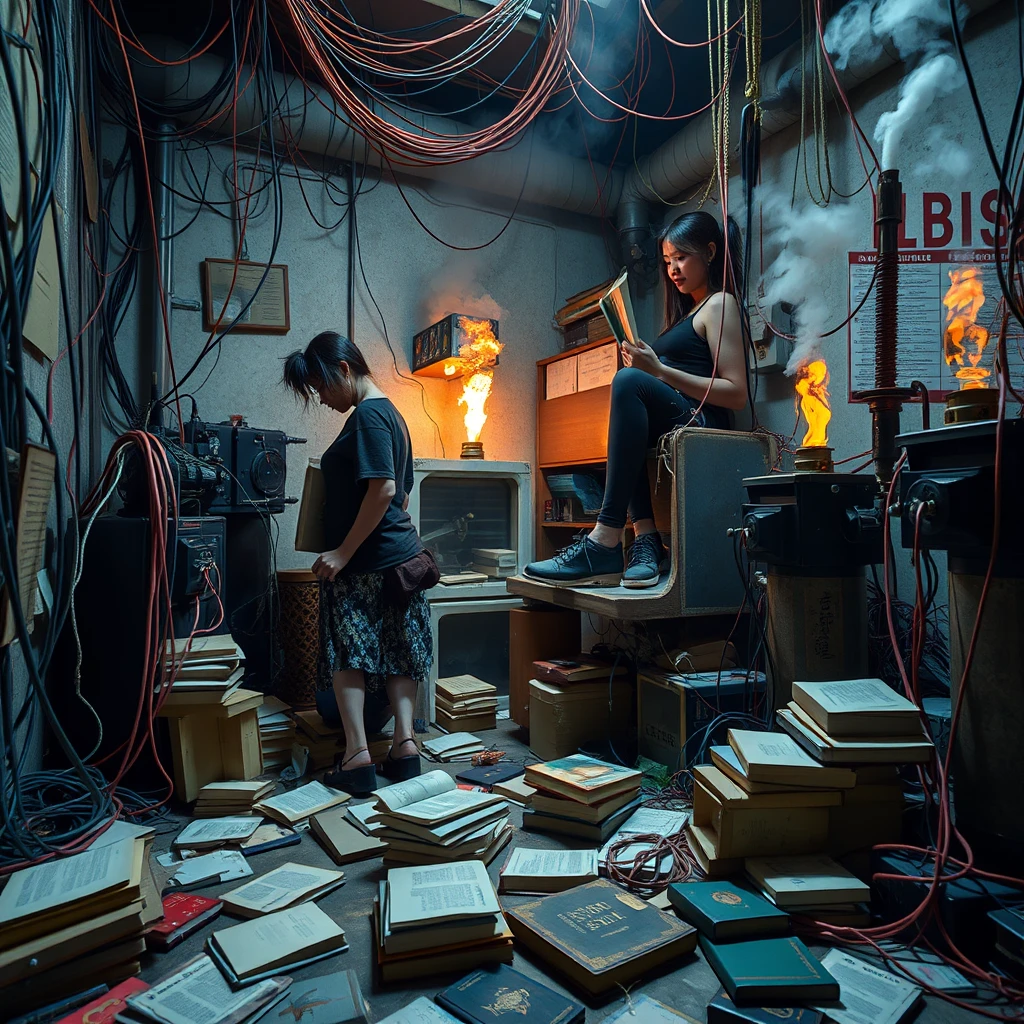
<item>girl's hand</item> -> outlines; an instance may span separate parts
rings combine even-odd
[[[659,377],[663,365],[657,355],[651,347],[641,339],[637,339],[636,345],[632,345],[628,342],[624,342],[621,347],[623,356],[623,362],[625,366],[639,369],[655,377]]]
[[[341,554],[340,549],[336,549],[320,554],[312,566],[312,572],[322,579],[332,581],[344,568],[348,560]]]

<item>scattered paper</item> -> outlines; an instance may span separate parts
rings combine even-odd
[[[831,949],[822,960],[822,964],[840,986],[840,998],[838,1002],[818,1005],[813,1008],[826,1015],[837,1024],[897,1024],[920,995],[919,987],[904,979],[900,979],[883,969],[876,967],[837,949]]]
[[[215,884],[251,876],[254,871],[244,856],[236,850],[219,850],[212,853],[192,858],[183,862],[172,877],[172,884],[178,887],[194,886],[200,883]]]

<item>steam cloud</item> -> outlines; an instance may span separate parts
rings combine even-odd
[[[915,167],[915,172],[922,176],[941,173],[956,179],[964,179],[974,165],[974,158],[964,146],[947,135],[945,126],[936,124],[929,128],[925,142],[926,154]]]
[[[421,313],[421,322],[423,327],[433,324],[452,313],[468,314],[474,317],[501,320],[507,318],[508,314],[475,280],[473,270],[464,258],[450,262],[438,276],[428,279],[426,283],[427,294],[424,298]]]
[[[799,207],[792,206],[788,195],[781,189],[773,189],[762,184],[757,193],[762,205],[766,241],[769,247],[780,251],[763,279],[764,301],[767,306],[784,301],[796,307],[794,315],[796,342],[785,371],[793,375],[803,364],[818,356],[821,337],[829,322],[829,306],[822,286],[821,269],[833,262],[838,254],[857,247],[864,229],[864,216],[850,205],[835,204],[822,208],[809,203]]]
[[[825,43],[837,67],[844,68],[852,61],[862,59],[880,51],[884,39],[891,38],[903,61],[919,61],[901,83],[896,109],[881,114],[873,136],[881,147],[880,159],[884,169],[894,168],[898,159],[899,149],[906,128],[929,107],[938,96],[949,94],[962,86],[962,73],[948,42],[938,36],[948,22],[947,0],[854,0],[838,12],[826,27]]]

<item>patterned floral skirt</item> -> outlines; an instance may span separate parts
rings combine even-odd
[[[340,575],[333,581],[320,580],[320,655],[319,682],[321,690],[330,688],[333,671],[363,669],[368,694],[384,696],[383,692],[388,676],[408,676],[421,686],[427,683],[432,661],[432,637],[429,606],[424,593],[417,594],[406,609],[398,609],[386,602],[383,595],[384,577],[382,573]]]

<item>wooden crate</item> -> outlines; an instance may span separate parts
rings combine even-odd
[[[516,608],[509,611],[509,696],[510,718],[528,730],[530,722],[530,681],[533,677],[533,661],[555,658],[575,657],[580,653],[581,633],[581,617],[578,611],[547,607],[543,608]]]

